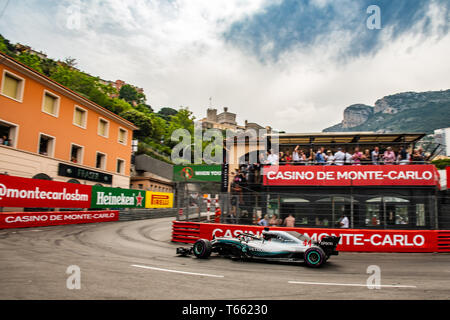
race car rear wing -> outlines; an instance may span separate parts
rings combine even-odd
[[[336,249],[337,245],[338,245],[341,238],[342,237],[330,236],[326,236],[328,237],[323,237],[321,241],[318,244],[325,252],[328,255],[338,255],[338,251]]]

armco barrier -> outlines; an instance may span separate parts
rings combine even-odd
[[[332,229],[298,228],[271,227],[272,230],[296,231],[307,235],[316,240],[328,235],[332,235],[341,236],[341,240],[337,250],[352,252],[450,252],[450,231],[438,230],[384,230],[354,229]],[[260,235],[264,228],[260,226],[238,225],[207,223],[195,223],[174,221],[172,241],[177,242],[192,243],[201,238],[211,240],[213,235],[229,237],[235,236],[243,232],[247,232]]]
[[[119,221],[119,212],[114,210],[106,210],[104,211],[75,211],[53,212],[10,212],[0,213],[0,229],[9,228],[34,227],[50,226],[72,224],[78,224]]]

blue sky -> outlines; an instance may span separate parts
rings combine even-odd
[[[285,0],[268,6],[264,11],[234,22],[224,34],[226,40],[257,56],[262,60],[277,60],[283,53],[302,48],[306,50],[321,41],[332,41],[333,39],[330,35],[337,31],[350,33],[351,41],[338,52],[336,58],[351,58],[362,55],[373,55],[383,48],[383,37],[389,29],[389,40],[394,41],[418,26],[417,32],[421,33],[425,36],[432,34],[431,25],[431,17],[427,16],[430,0],[372,0],[350,1],[345,0],[325,1],[319,1],[307,0],[299,2],[298,0]],[[366,21],[371,14],[367,14],[367,8],[372,5],[377,5],[380,9],[382,21],[382,29],[374,31],[367,28]],[[450,1],[440,0],[435,2],[448,17],[450,5]],[[443,36],[448,33],[448,23],[440,25],[435,35]],[[264,50],[268,41],[274,44],[271,50]]]
[[[225,107],[238,114],[238,121],[242,123],[247,120],[290,132],[316,132],[341,121],[344,108],[355,103],[373,104],[380,97],[399,92],[450,89],[450,58],[449,14],[450,1],[446,0],[245,0],[174,0],[170,1],[128,0],[63,0],[59,1],[33,0],[16,0],[12,1],[0,0],[0,13],[5,9],[0,21],[0,33],[12,41],[30,45],[56,59],[76,57],[80,69],[102,78],[112,80],[121,79],[144,88],[150,104],[157,110],[163,106],[189,106],[198,119],[204,117],[211,97],[214,107],[221,109]],[[381,29],[370,30],[365,23],[371,14],[366,11],[371,4],[380,7]]]

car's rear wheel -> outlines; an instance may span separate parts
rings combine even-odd
[[[324,251],[321,248],[317,247],[313,247],[308,249],[307,249],[304,254],[304,260],[307,266],[310,267],[319,267],[325,263],[326,261],[326,255]]]
[[[200,239],[196,241],[193,247],[193,251],[194,255],[198,258],[208,258],[211,254],[212,250],[212,246],[210,241],[204,239]]]

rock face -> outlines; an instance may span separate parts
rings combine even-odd
[[[344,114],[344,118],[342,122],[342,128],[351,128],[362,124],[366,122],[373,113],[374,112],[374,108],[370,106],[362,104],[357,104],[349,106],[345,109]]]
[[[374,107],[362,104],[358,104],[347,107],[344,112],[344,118],[342,122],[338,124],[323,130],[325,132],[353,131],[398,132],[419,132],[430,133],[436,129],[450,127],[450,90],[423,92],[418,93],[414,92],[407,92],[386,96],[376,101]]]

